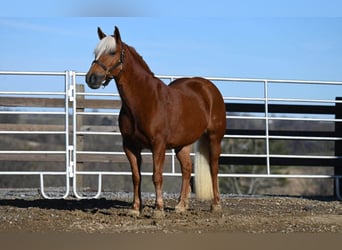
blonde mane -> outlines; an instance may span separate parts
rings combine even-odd
[[[139,54],[138,53],[135,49],[135,48],[126,44],[125,43],[126,47],[134,58],[136,62],[137,62],[148,72],[153,75],[155,74],[150,70],[150,69],[146,62],[144,61],[143,57]]]

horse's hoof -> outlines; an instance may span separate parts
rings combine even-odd
[[[154,210],[153,214],[153,218],[156,219],[160,219],[165,217],[165,215],[164,210],[157,209],[155,210]]]
[[[128,214],[127,215],[132,217],[136,217],[135,218],[140,216],[140,211],[139,210],[131,209],[129,211],[128,209]]]
[[[175,212],[178,214],[184,213],[188,210],[189,206],[187,205],[185,205],[185,206],[179,203],[179,204],[175,206]]]
[[[186,208],[183,206],[176,206],[175,208],[175,212],[178,214],[180,214],[186,212]]]
[[[214,205],[211,205],[211,212],[217,214],[218,213],[222,213],[222,208],[220,204],[215,204],[217,205],[212,204]]]

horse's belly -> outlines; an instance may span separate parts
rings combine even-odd
[[[174,126],[174,129],[170,130],[170,134],[168,136],[168,140],[167,140],[170,148],[175,148],[192,144],[193,143],[201,137],[206,130],[207,126],[207,122],[205,121],[198,121],[192,120],[191,122],[187,123],[185,123],[181,122]]]

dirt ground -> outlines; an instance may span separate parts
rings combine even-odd
[[[166,234],[183,232],[200,234],[205,233],[260,233],[327,232],[342,233],[342,203],[333,199],[278,197],[247,197],[223,196],[222,201],[223,213],[218,215],[210,213],[210,203],[202,202],[192,198],[189,211],[183,214],[176,214],[174,209],[177,199],[168,196],[165,200],[165,217],[161,219],[154,219],[152,215],[154,201],[153,197],[144,198],[144,207],[142,215],[137,218],[130,217],[127,212],[131,205],[131,197],[93,199],[89,200],[78,200],[70,198],[65,200],[47,200],[35,197],[31,198],[9,198],[0,200],[0,233],[9,232],[52,232],[62,233],[66,232],[83,233],[103,233],[107,234],[116,233],[161,233]]]

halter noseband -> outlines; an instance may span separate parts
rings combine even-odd
[[[100,61],[99,60],[95,60],[91,63],[94,64],[96,64],[100,66],[105,72],[105,77],[109,79],[104,83],[102,84],[105,88],[113,78],[114,79],[119,80],[123,69],[122,66],[124,62],[125,56],[125,50],[126,49],[122,48],[119,61],[109,68]],[[110,72],[114,70],[121,65],[120,71],[116,76],[111,74]]]

